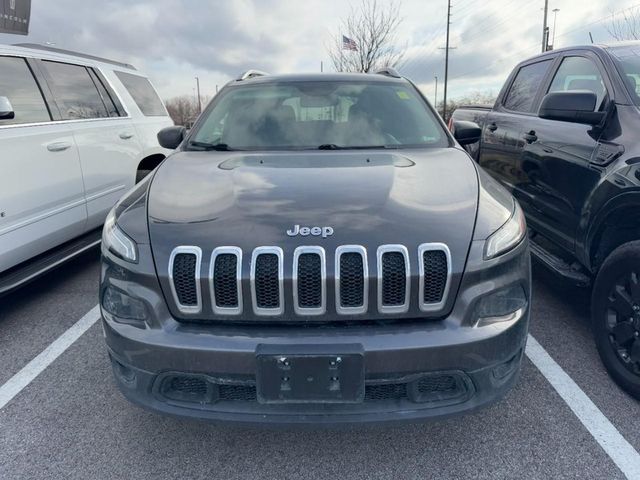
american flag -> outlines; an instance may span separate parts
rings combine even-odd
[[[358,50],[358,48],[355,41],[343,35],[342,40],[343,50],[347,50],[356,51]]]

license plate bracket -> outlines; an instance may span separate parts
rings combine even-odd
[[[311,353],[293,353],[284,348],[280,354],[257,352],[257,398],[260,403],[359,403],[364,400],[364,357],[362,352],[331,352],[323,353],[316,348],[304,349]]]

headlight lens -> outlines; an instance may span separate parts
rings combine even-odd
[[[517,284],[496,291],[481,298],[476,306],[475,313],[479,327],[503,321],[511,320],[518,311],[526,307],[527,301],[524,290],[521,285]]]
[[[138,258],[137,248],[135,242],[128,237],[116,224],[114,209],[108,215],[105,221],[102,238],[103,245],[110,251],[124,260],[131,262],[137,262]]]
[[[513,214],[507,222],[490,236],[487,239],[485,243],[484,258],[486,260],[493,258],[513,248],[523,239],[526,234],[526,224],[524,214],[516,201]]]
[[[123,319],[140,320],[146,320],[146,310],[143,302],[139,300],[129,296],[124,293],[117,290],[110,286],[105,289],[103,296],[102,305],[106,311],[115,316]]]

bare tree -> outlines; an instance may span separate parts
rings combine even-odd
[[[640,9],[637,7],[632,7],[619,12],[617,13],[612,11],[610,20],[606,28],[609,34],[618,41],[629,40],[636,40],[640,39]]]
[[[350,14],[341,24],[341,30],[333,42],[328,48],[328,53],[336,71],[343,72],[369,72],[396,65],[403,59],[404,52],[395,47],[397,32],[402,22],[399,12],[399,4],[395,2],[385,2],[385,8],[376,0],[362,0],[361,4],[356,8],[352,6]],[[342,35],[354,41],[356,50],[344,50]]]
[[[196,99],[187,95],[183,95],[166,100],[165,104],[170,116],[176,125],[180,125],[189,127],[193,124],[199,113]],[[205,96],[202,100],[203,109],[208,102],[210,98]]]

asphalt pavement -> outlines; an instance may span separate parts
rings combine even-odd
[[[518,384],[503,401],[473,414],[420,424],[380,427],[328,429],[269,429],[213,425],[157,415],[130,404],[119,393],[113,381],[99,322],[94,324],[0,409],[0,479],[62,478],[66,479],[273,478],[397,479],[402,478],[590,478],[617,479],[639,470],[623,470],[603,446],[613,438],[596,434],[590,426],[606,423],[617,441],[627,442],[635,456],[640,449],[640,403],[623,392],[610,380],[600,362],[590,334],[588,291],[569,287],[540,268],[535,268],[531,334],[557,364],[575,383],[575,387],[603,417],[580,416],[579,398],[564,394],[550,383],[549,377],[526,356]],[[0,301],[0,390],[96,305],[100,255],[94,250]]]

